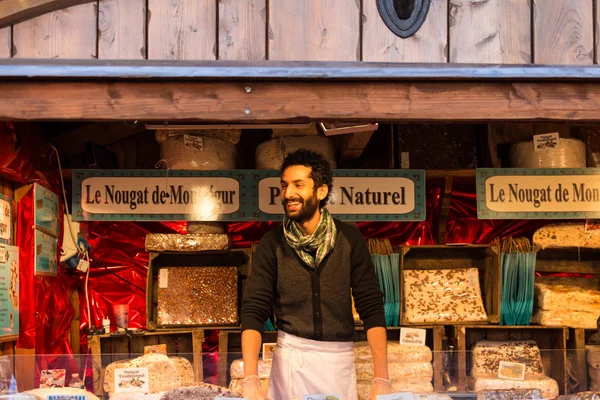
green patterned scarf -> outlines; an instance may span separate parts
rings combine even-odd
[[[306,264],[315,269],[319,266],[320,262],[326,257],[333,248],[336,240],[337,232],[334,220],[325,207],[320,210],[321,218],[318,226],[312,235],[305,236],[295,222],[285,216],[283,225],[285,238],[290,247],[294,249],[298,255]],[[316,258],[309,253],[314,253],[316,249]]]

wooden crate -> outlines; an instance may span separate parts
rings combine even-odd
[[[147,319],[146,326],[149,331],[159,331],[164,330],[169,331],[179,328],[174,326],[162,327],[158,325],[158,271],[160,267],[169,267],[184,266],[188,267],[201,266],[236,266],[240,267],[245,265],[248,259],[246,252],[241,250],[233,250],[229,251],[183,252],[173,253],[169,252],[155,253],[150,253],[150,257],[148,269],[146,295],[147,301]],[[183,325],[179,327],[183,329],[188,329],[200,327],[208,327],[216,329],[225,328],[231,329],[232,326],[225,327],[221,326],[205,325]],[[238,285],[238,316],[241,303],[241,285]],[[234,327],[238,327],[237,323]]]
[[[600,254],[599,250],[571,248],[564,249],[546,249],[538,251],[536,263],[536,273],[535,282],[553,285],[565,285],[579,287],[585,289],[600,290]],[[586,391],[589,387],[589,380],[585,346],[589,338],[597,329],[572,329],[568,345],[569,351],[573,358],[572,368],[573,374],[579,383],[577,391]],[[569,276],[555,276],[558,274],[569,274]]]
[[[499,341],[514,340],[534,340],[540,348],[545,374],[558,382],[560,394],[566,394],[568,381],[567,370],[567,341],[569,337],[569,330],[565,328],[553,328],[538,326],[522,326],[514,327],[491,325],[466,325],[462,326],[453,326],[451,340],[455,345],[457,351],[456,370],[459,393],[470,389],[470,378],[472,359],[472,348],[477,342],[485,340]]]
[[[401,255],[400,276],[401,304],[401,311],[400,320],[402,325],[412,325],[405,317],[405,310],[406,298],[403,289],[403,272],[407,270],[461,269],[470,268],[477,268],[480,273],[479,279],[482,296],[489,323],[499,323],[501,283],[499,247],[490,245],[469,245],[463,246],[429,245],[427,246],[413,246],[397,248]],[[456,323],[440,322],[425,322],[429,324],[450,325]]]
[[[153,332],[145,332],[141,334],[134,334],[129,337],[124,334],[104,334],[91,337],[89,344],[92,354],[94,391],[95,395],[102,395],[103,391],[104,372],[107,365],[113,362],[125,359],[132,359],[143,355],[145,346],[161,344],[166,344],[168,356],[180,356],[189,360],[192,364],[196,382],[203,382],[202,344],[204,339],[204,330],[199,329],[184,330]]]

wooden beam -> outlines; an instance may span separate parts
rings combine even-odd
[[[82,4],[94,2],[96,0],[0,0],[0,28],[2,28],[27,20],[40,16],[47,13]]]
[[[375,120],[380,122],[403,121],[488,121],[529,120],[600,121],[600,83],[565,82],[561,83],[486,83],[464,82],[429,83],[387,82],[317,82],[310,84],[303,82],[162,82],[62,82],[11,81],[0,84],[0,120],[53,120],[114,121],[121,120],[174,121],[284,122],[321,120],[354,121]],[[246,88],[252,86],[250,93]]]
[[[365,132],[358,132],[345,135],[342,142],[340,153],[340,163],[346,163],[354,161],[358,159],[362,154],[370,139],[374,132],[372,131],[367,131]]]
[[[110,123],[92,123],[65,133],[51,140],[63,157],[71,157],[83,153],[86,142],[93,141],[101,145],[106,145],[141,132],[145,131],[145,124],[138,122],[130,121],[132,122]]]

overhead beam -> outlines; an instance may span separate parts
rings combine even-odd
[[[362,154],[370,139],[374,132],[375,131],[367,131],[363,132],[357,132],[348,134],[344,136],[341,147],[340,152],[340,163],[344,163],[344,164],[358,160]]]
[[[37,17],[50,12],[86,3],[94,2],[96,0],[0,0],[0,29],[17,23]]]
[[[267,122],[356,121],[396,122],[401,121],[514,121],[518,120],[575,121],[600,121],[600,82],[525,83],[429,82],[283,82],[127,82],[90,81],[86,82],[42,82],[41,81],[5,81],[0,87],[0,120],[69,120],[102,121],[136,120],[151,121]]]
[[[85,143],[92,141],[101,145],[106,145],[122,139],[142,132],[146,130],[144,123],[131,121],[126,122],[112,123],[91,123],[87,125],[64,133],[52,139],[52,143],[57,147],[61,155],[67,157],[71,157],[84,152]]]

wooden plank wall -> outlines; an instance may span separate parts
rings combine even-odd
[[[267,9],[266,0],[247,0],[243,1],[235,0],[221,0],[218,7],[219,25],[218,29],[219,37],[219,51],[218,58],[224,60],[260,60],[267,59],[267,50],[266,39]]]
[[[143,59],[147,58],[146,38],[146,20],[147,16],[146,5],[146,0],[101,0],[99,3],[98,26],[98,57],[101,59]]]
[[[377,62],[420,62],[443,63],[448,61],[448,0],[432,0],[426,21],[416,34],[406,39],[401,39],[388,29],[379,15],[375,1],[363,1],[362,35],[362,60]]]
[[[596,0],[432,0],[427,20],[415,35],[406,39],[397,38],[383,23],[374,0],[244,0],[100,0],[50,13],[0,30],[0,57],[37,58],[197,60],[280,60],[483,63],[496,64],[527,63],[550,64],[590,64],[597,61],[600,45],[594,29],[600,18]]]
[[[0,30],[0,58],[11,58],[11,48],[12,42],[11,27],[7,27]]]
[[[89,3],[49,13],[13,26],[13,58],[36,58],[53,59],[57,58],[74,59],[84,59],[97,58],[97,3]]]
[[[450,51],[450,63],[476,63],[527,64],[531,62],[531,7],[530,0],[515,0],[511,1],[503,0],[450,0],[449,23]]]
[[[575,64],[579,65],[594,64],[594,23],[593,0],[534,0],[534,16],[535,62],[542,64]]]
[[[269,60],[329,61],[360,61],[360,18],[361,2],[354,0],[315,0],[309,1],[303,0],[283,1],[271,0],[269,4]]]
[[[217,52],[216,17],[217,9],[215,0],[148,0],[148,58],[162,60],[205,60],[216,59]]]

